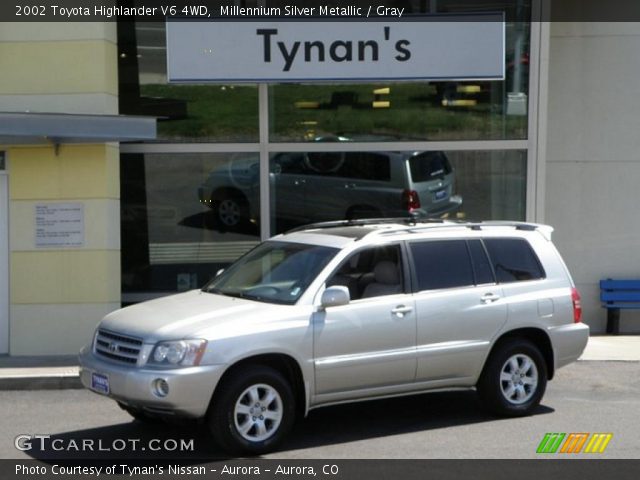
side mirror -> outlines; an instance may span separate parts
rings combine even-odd
[[[219,276],[223,273],[225,269],[224,268],[220,268],[222,269],[219,269],[216,273],[214,278]]]
[[[350,294],[348,288],[344,286],[332,286],[327,288],[326,288],[321,297],[321,307],[324,308],[339,306],[348,304],[350,301]]]

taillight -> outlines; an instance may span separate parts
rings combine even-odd
[[[418,193],[414,190],[405,189],[402,194],[402,198],[403,206],[408,212],[412,212],[412,211],[420,208],[421,207]]]
[[[574,323],[580,323],[582,320],[582,316],[581,297],[579,292],[577,288],[573,287],[571,290],[571,295],[573,306]]]

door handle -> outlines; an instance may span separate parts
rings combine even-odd
[[[400,305],[391,310],[391,313],[397,315],[401,318],[406,314],[411,312],[414,309],[410,306]]]
[[[496,294],[492,293],[487,293],[481,297],[481,301],[483,304],[487,304],[492,303],[499,300],[500,296]]]

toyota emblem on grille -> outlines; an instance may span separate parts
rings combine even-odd
[[[119,348],[118,344],[114,342],[111,342],[108,347],[109,351],[113,353],[114,353],[118,352]]]

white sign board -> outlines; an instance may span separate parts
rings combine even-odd
[[[46,204],[36,204],[35,209],[35,242],[36,248],[84,247],[84,205],[80,203],[48,203]]]
[[[437,80],[504,79],[505,58],[504,19],[502,14],[435,16],[418,17],[403,21],[292,21],[222,20],[210,21],[188,20],[167,20],[167,46],[168,80],[172,82],[281,82],[326,81],[415,80]]]

